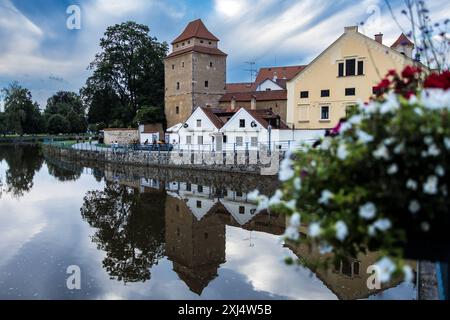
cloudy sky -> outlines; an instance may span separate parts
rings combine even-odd
[[[228,82],[250,81],[250,73],[245,71],[248,67],[245,62],[254,61],[258,67],[266,66],[306,64],[342,34],[344,26],[357,24],[364,21],[365,25],[360,31],[370,36],[383,31],[386,43],[394,42],[401,30],[393,21],[384,0],[208,0],[33,0],[0,0],[0,88],[14,80],[31,89],[34,98],[44,107],[48,97],[58,90],[69,90],[78,91],[89,75],[86,68],[99,48],[99,41],[107,26],[129,20],[149,25],[152,35],[163,41],[171,42],[182,30],[189,21],[201,18],[212,32],[221,39],[220,48],[228,54]],[[428,0],[434,21],[450,18],[450,5],[447,0]],[[70,30],[65,26],[69,16],[66,12],[69,5],[78,5],[81,10],[81,30]],[[403,0],[390,0],[401,25],[408,31],[408,25],[401,15]]]

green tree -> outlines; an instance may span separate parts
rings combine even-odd
[[[163,116],[164,90],[164,59],[168,50],[168,43],[159,43],[156,38],[149,36],[150,29],[146,26],[132,22],[124,22],[107,28],[104,36],[100,41],[102,52],[96,55],[95,59],[89,67],[94,73],[87,81],[82,93],[89,106],[89,121],[106,122],[109,126],[112,121],[119,120],[128,125],[132,123],[139,109],[147,105],[158,106],[161,116]]]
[[[87,123],[85,117],[76,113],[72,109],[68,114],[66,118],[67,120],[70,124],[70,132],[73,133],[83,133],[87,131]]]
[[[136,115],[134,121],[136,124],[143,123],[159,123],[163,121],[164,121],[164,117],[162,115],[160,111],[160,108],[156,107],[149,106],[145,106],[138,110]]]
[[[47,129],[49,133],[54,134],[65,133],[69,133],[70,129],[70,124],[68,120],[63,116],[59,114],[57,114],[51,116],[48,121]]]
[[[8,129],[7,125],[7,121],[6,116],[4,112],[0,112],[0,134],[5,135],[6,135]]]
[[[47,124],[48,125],[51,117],[55,115],[60,115],[64,117],[70,124],[69,128],[67,132],[74,133],[81,133],[87,131],[87,120],[85,114],[85,108],[82,101],[81,97],[77,94],[73,92],[60,91],[48,99],[45,111],[44,112]]]
[[[4,95],[4,101],[5,117],[7,125],[7,129],[18,134],[35,134],[43,131],[41,115],[38,103],[33,103],[31,92],[27,89],[20,86],[17,82],[13,82],[8,87],[3,89],[2,91]]]

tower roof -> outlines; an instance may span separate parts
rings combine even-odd
[[[212,34],[206,27],[200,18],[189,23],[181,35],[180,35],[171,43],[173,44],[190,39],[195,37],[207,40],[218,41],[220,40]]]
[[[410,46],[414,47],[415,46],[413,42],[403,33],[402,33],[396,41],[391,47],[391,48],[395,48],[399,46]]]

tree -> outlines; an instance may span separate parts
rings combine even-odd
[[[87,123],[85,117],[76,113],[72,110],[68,114],[66,118],[70,125],[70,133],[83,133],[87,131]]]
[[[119,120],[127,125],[132,122],[138,110],[147,105],[157,106],[163,118],[164,90],[164,59],[168,50],[168,43],[159,43],[156,38],[149,36],[150,29],[146,26],[132,22],[124,22],[107,28],[104,36],[100,41],[102,52],[96,55],[95,60],[89,65],[94,74],[87,80],[86,85],[81,91],[89,105],[90,120],[97,122],[105,121],[108,125],[115,120]],[[108,114],[111,107],[114,115]]]
[[[27,89],[20,86],[17,82],[13,82],[8,87],[3,89],[5,114],[7,124],[9,130],[21,135],[24,134],[32,134],[41,132],[45,129],[42,126],[42,116],[38,104],[33,102],[31,92]]]
[[[47,128],[48,132],[52,134],[67,133],[70,131],[70,124],[67,120],[66,118],[59,114],[55,114],[57,115],[54,115],[49,118]]]
[[[44,114],[47,120],[48,125],[50,118],[54,115],[60,115],[64,117],[70,124],[69,128],[67,132],[74,133],[81,133],[87,131],[87,122],[85,114],[85,108],[82,101],[81,97],[77,94],[73,92],[60,91],[48,99],[46,107]]]
[[[158,107],[146,106],[144,106],[144,107],[138,110],[135,118],[134,121],[136,124],[143,123],[159,123],[163,121],[164,121],[164,119]]]
[[[8,129],[7,125],[7,121],[6,116],[4,112],[0,112],[0,134],[5,135],[6,135]]]

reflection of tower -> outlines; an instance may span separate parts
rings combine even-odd
[[[166,219],[166,253],[168,257],[173,263],[173,269],[192,291],[199,295],[217,275],[217,271],[220,265],[225,262],[225,224],[221,221],[219,216],[214,214],[207,214],[199,221],[192,213],[184,200],[172,197],[167,197],[165,209]],[[214,211],[213,207],[210,211]]]

